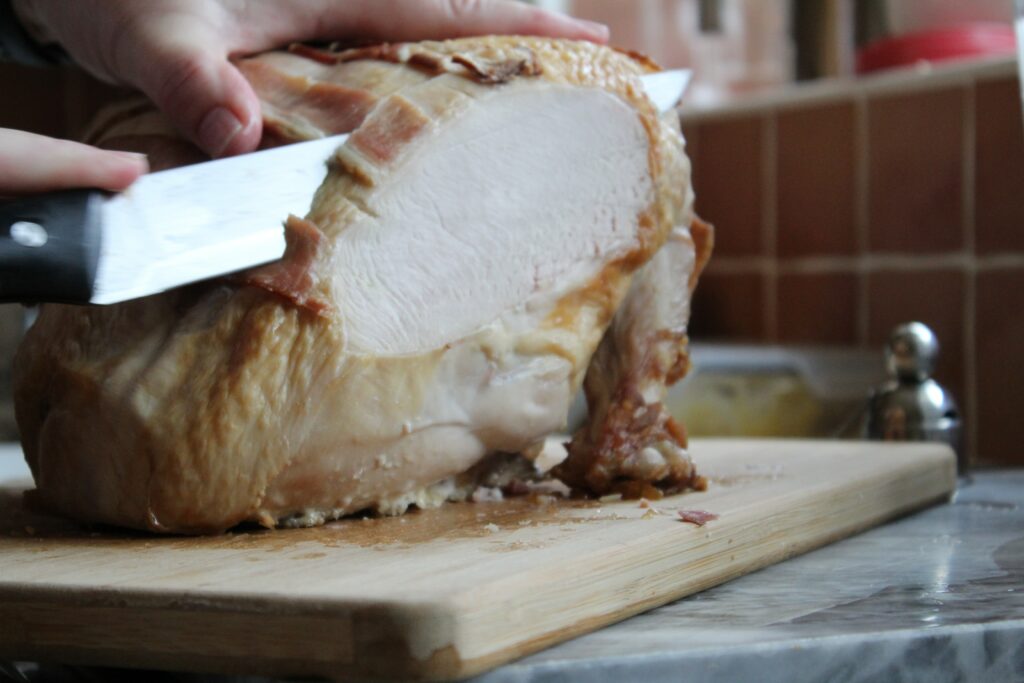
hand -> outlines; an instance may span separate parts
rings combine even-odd
[[[60,43],[77,62],[100,79],[135,86],[151,98],[187,136],[213,157],[231,155],[254,150],[261,136],[260,104],[254,92],[229,59],[278,47],[294,41],[356,38],[396,41],[497,33],[528,34],[606,42],[608,28],[508,0],[149,0],[145,2],[118,0],[15,0],[15,8],[29,29],[41,40]]]
[[[90,146],[14,130],[0,128],[0,196],[6,196],[80,187],[99,188],[114,191],[123,190],[148,169],[145,157],[137,154],[102,150]]]

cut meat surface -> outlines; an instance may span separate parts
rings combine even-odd
[[[347,143],[337,150],[307,216],[287,220],[288,251],[283,261],[237,276],[110,307],[46,306],[15,359],[16,411],[39,502],[80,519],[167,532],[212,533],[250,519],[268,526],[314,524],[367,508],[390,514],[471,496],[488,463],[509,453],[535,454],[546,437],[563,429],[571,399],[585,379],[592,418],[574,439],[561,474],[573,486],[603,493],[633,480],[674,490],[701,485],[685,450],[685,435],[660,407],[666,385],[685,372],[685,332],[691,288],[710,248],[710,232],[693,221],[688,167],[677,123],[659,119],[638,83],[650,63],[595,45],[541,39],[491,37],[333,52],[303,47],[244,60],[238,64],[263,101],[267,146],[352,131]],[[131,103],[97,123],[90,141],[166,154],[168,164],[194,162],[194,151],[150,111]]]
[[[633,109],[603,90],[549,86],[513,88],[497,93],[484,92],[485,102],[463,102],[458,125],[423,133],[434,153],[412,153],[393,173],[388,186],[368,195],[364,215],[347,226],[334,245],[334,298],[343,310],[351,350],[364,353],[405,354],[431,349],[470,334],[523,304],[538,311],[593,280],[607,262],[626,256],[639,240],[637,214],[652,203],[655,193],[648,168],[646,133]],[[528,315],[508,324],[534,328],[540,321]],[[488,155],[496,161],[483,170],[471,172]],[[580,196],[591,196],[593,203],[580,203]]]

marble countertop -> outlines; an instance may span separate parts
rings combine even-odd
[[[951,503],[932,508],[565,643],[500,668],[476,679],[479,683],[513,683],[541,681],[684,681],[688,683],[828,681],[1024,681],[1024,469],[979,473],[964,482]],[[14,449],[0,447],[0,480],[25,474]],[[67,671],[45,669],[28,671],[31,680],[62,680]],[[220,676],[169,676],[180,681],[241,681]],[[108,672],[89,671],[90,680],[103,680]]]

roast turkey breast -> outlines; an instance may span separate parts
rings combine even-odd
[[[586,376],[592,418],[575,438],[560,472],[571,485],[602,492],[638,480],[676,490],[701,485],[686,452],[685,434],[660,408],[665,386],[684,372],[689,297],[710,246],[710,231],[693,219],[688,163],[676,120],[658,118],[637,77],[655,68],[645,60],[596,45],[542,39],[489,37],[347,50],[299,48],[245,59],[238,64],[263,101],[267,146],[349,131],[353,134],[333,155],[309,213],[287,220],[288,252],[281,262],[244,274],[110,307],[45,306],[14,361],[17,418],[41,503],[75,518],[164,532],[212,533],[251,519],[266,525],[313,524],[367,508],[391,514],[460,495],[457,485],[490,453],[527,453],[564,426],[570,401]],[[147,150],[157,165],[190,162],[198,156],[153,113],[131,105],[104,121],[96,135],[109,145]]]

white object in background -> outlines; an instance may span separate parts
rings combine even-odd
[[[695,72],[694,84],[686,100],[707,104],[733,95],[788,83],[794,76],[793,47],[790,32],[790,0],[532,0],[539,6],[566,11],[579,17],[605,23],[611,28],[611,44],[648,55],[665,68],[693,68]]]
[[[696,81],[689,100],[706,104],[735,95],[782,85],[792,81],[794,76],[794,49],[790,34],[791,12],[790,3],[786,0],[716,0],[719,30],[714,32],[699,32],[692,36],[691,50]]]

